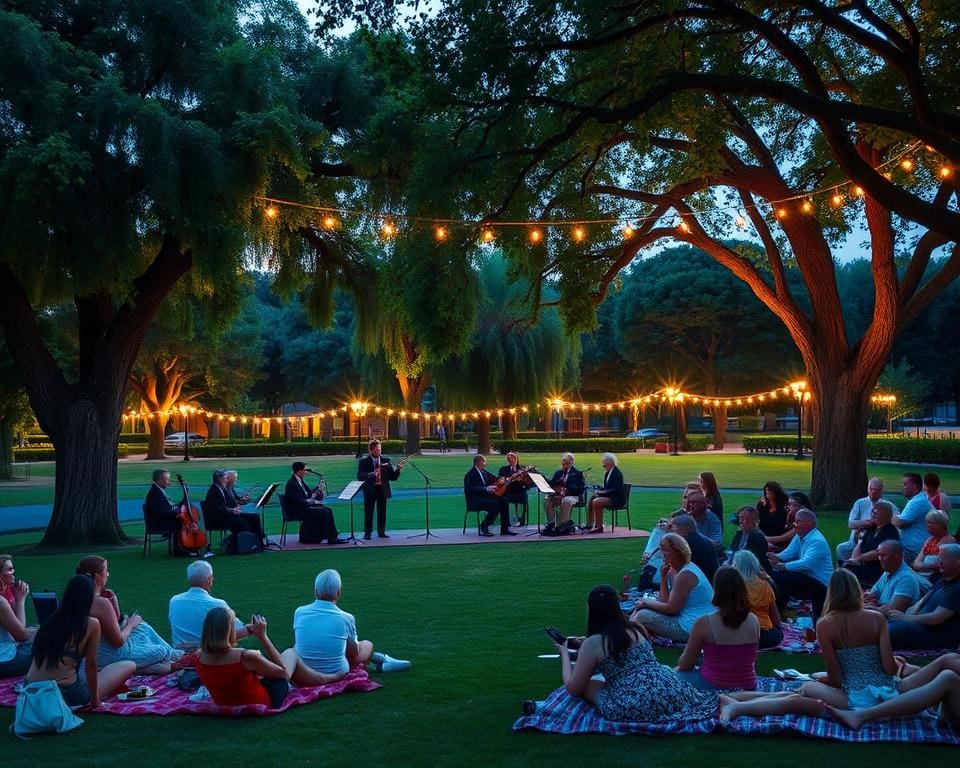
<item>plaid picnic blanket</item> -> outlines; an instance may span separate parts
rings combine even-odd
[[[601,733],[615,735],[642,734],[653,735],[709,733],[721,727],[731,732],[744,734],[793,732],[814,737],[856,743],[879,742],[902,742],[960,744],[960,736],[951,729],[938,723],[935,718],[926,716],[880,721],[866,725],[856,732],[833,720],[796,715],[770,716],[763,718],[740,717],[725,726],[720,725],[717,718],[695,721],[682,720],[660,723],[618,722],[604,720],[597,709],[585,700],[572,697],[561,687],[550,694],[533,715],[520,717],[513,725],[513,730],[531,729],[560,734],[583,733]],[[789,685],[772,678],[758,678],[758,689],[767,691],[786,690]]]
[[[276,715],[294,706],[307,704],[322,698],[330,697],[349,691],[371,691],[381,687],[379,683],[372,681],[364,668],[353,668],[345,678],[334,683],[314,687],[292,688],[281,707],[275,710],[264,705],[253,705],[221,707],[208,698],[197,701],[191,700],[192,693],[167,684],[169,680],[175,678],[175,673],[159,677],[135,676],[128,680],[128,687],[149,685],[157,694],[147,700],[121,701],[115,695],[106,699],[96,711],[119,715],[155,715],[188,714],[236,717],[259,715]],[[17,695],[15,688],[22,678],[0,679],[0,706],[15,707]]]

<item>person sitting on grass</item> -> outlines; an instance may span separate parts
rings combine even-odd
[[[924,649],[955,648],[960,642],[960,544],[944,544],[940,547],[941,577],[919,601],[905,612],[894,610],[886,612],[890,625],[891,641],[895,649]]]
[[[778,647],[783,639],[783,634],[780,614],[777,606],[772,580],[761,568],[756,556],[750,550],[741,550],[734,555],[732,564],[744,579],[750,611],[757,617],[760,629],[758,646],[761,650]]]
[[[831,549],[824,536],[817,528],[817,517],[810,509],[800,509],[796,515],[794,525],[798,534],[780,555],[770,553],[768,557],[774,570],[773,577],[777,592],[778,606],[782,613],[787,601],[791,599],[811,599],[814,621],[819,618],[826,592],[826,587],[834,568]]]
[[[912,565],[913,570],[933,582],[940,578],[940,547],[945,544],[955,543],[954,537],[950,535],[948,530],[949,520],[948,514],[940,510],[934,509],[927,513],[925,520],[927,530],[930,535],[924,542]]]
[[[684,538],[691,551],[691,562],[699,568],[710,583],[720,564],[717,548],[713,541],[699,531],[695,520],[690,514],[679,513],[674,515],[670,522],[670,530]]]
[[[793,491],[788,494],[787,498],[786,531],[780,535],[767,537],[768,544],[771,550],[780,552],[786,548],[796,535],[795,523],[796,515],[800,509],[814,510],[807,495],[798,491]]]
[[[230,608],[216,607],[206,613],[203,624],[200,650],[196,663],[196,671],[215,703],[220,706],[264,705],[276,709],[282,705],[289,691],[290,680],[301,686],[319,685],[337,680],[337,676],[319,674],[307,668],[291,648],[280,654],[267,635],[267,621],[261,615],[254,615],[248,632],[259,640],[263,652],[236,647],[236,616]]]
[[[200,646],[203,624],[206,614],[215,607],[230,608],[226,601],[211,596],[214,580],[212,565],[205,560],[194,560],[186,568],[189,588],[186,592],[175,595],[169,600],[168,619],[171,629],[171,640],[174,647],[187,651],[196,651]],[[236,639],[241,639],[249,634],[250,627],[238,620],[236,624]]]
[[[850,558],[839,564],[855,574],[864,588],[869,588],[883,575],[883,569],[879,561],[879,547],[884,541],[891,540],[899,541],[899,530],[890,523],[895,512],[892,504],[880,499],[874,505],[871,515],[874,526],[865,530],[861,538],[852,551]]]
[[[68,582],[60,605],[46,620],[37,631],[32,648],[32,663],[25,677],[25,682],[55,680],[66,703],[70,706],[89,706],[94,709],[100,706],[102,699],[119,689],[137,669],[133,661],[120,661],[98,668],[97,652],[101,633],[101,624],[90,614],[94,598],[94,585],[90,578],[78,574]]]
[[[903,559],[903,545],[897,540],[886,540],[877,547],[879,560],[883,573],[876,583],[864,595],[865,604],[882,612],[886,617],[890,611],[905,611],[919,599],[921,592],[921,582],[916,574]]]
[[[36,631],[36,627],[27,627],[26,622],[25,603],[31,589],[27,583],[15,579],[15,570],[12,556],[0,553],[0,581],[4,594],[0,599],[0,678],[19,676],[24,674],[30,666],[32,655],[32,641]]]
[[[717,709],[718,693],[698,690],[684,680],[674,671],[660,663],[653,653],[647,634],[643,628],[624,618],[616,590],[607,585],[593,587],[587,598],[587,632],[580,645],[576,665],[572,663],[568,644],[556,645],[561,659],[561,674],[565,689],[571,696],[583,698],[598,707],[603,718],[614,721],[652,722],[672,722],[678,719],[706,719],[714,716]],[[603,680],[593,679],[597,672],[603,673]]]
[[[686,642],[693,625],[698,618],[712,612],[713,589],[703,572],[690,561],[691,555],[690,548],[685,539],[676,533],[668,533],[662,539],[660,545],[665,564],[660,568],[660,584],[658,600],[640,599],[630,619],[644,626],[647,631],[680,642]]]
[[[394,658],[379,652],[375,652],[372,641],[358,639],[354,616],[341,610],[337,604],[342,596],[342,578],[335,569],[327,569],[317,575],[314,586],[315,602],[295,609],[293,626],[295,637],[294,649],[308,667],[321,674],[332,675],[339,679],[346,676],[352,668],[373,662],[378,672],[400,671],[411,667],[411,662]]]
[[[675,669],[686,680],[697,688],[707,690],[754,690],[756,686],[756,672],[755,668],[760,632],[760,624],[756,616],[751,613],[745,581],[738,571],[728,566],[722,566],[717,571],[713,581],[713,604],[717,610],[697,619],[692,627],[688,641]],[[699,668],[694,667],[702,650],[703,658]]]
[[[737,518],[740,526],[735,534],[731,543],[729,556],[731,564],[736,553],[742,550],[747,550],[753,553],[759,563],[767,573],[771,573],[772,569],[768,558],[769,546],[765,536],[758,526],[759,521],[758,514],[755,508],[751,506],[745,506],[738,509]]]

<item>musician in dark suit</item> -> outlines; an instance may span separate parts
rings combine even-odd
[[[506,456],[507,464],[499,469],[497,476],[507,482],[507,487],[503,497],[508,505],[513,504],[522,505],[522,511],[516,525],[525,525],[528,508],[528,499],[527,490],[532,484],[525,474],[523,469],[519,464],[518,453],[510,451]]]
[[[583,473],[574,466],[575,458],[573,453],[564,453],[561,459],[561,468],[556,471],[551,479],[550,484],[557,492],[546,496],[545,507],[547,524],[543,531],[543,535],[549,536],[573,534],[575,528],[570,517],[572,507],[579,502],[580,496],[585,492],[585,481]]]
[[[364,507],[364,539],[369,540],[372,536],[374,507],[377,514],[376,526],[379,538],[390,538],[386,531],[386,504],[391,495],[390,482],[399,478],[400,468],[392,465],[389,458],[381,455],[382,447],[379,440],[373,439],[368,444],[368,454],[359,461],[356,479],[363,481]]]
[[[264,542],[259,513],[243,513],[242,502],[236,495],[232,489],[227,487],[226,477],[228,472],[224,470],[215,470],[212,477],[213,481],[206,495],[204,503],[204,520],[206,527],[216,529],[228,529],[233,534],[243,531],[249,531],[258,537],[258,542]]]
[[[608,508],[622,508],[625,503],[625,491],[623,475],[617,464],[617,457],[611,453],[604,453],[602,463],[604,469],[603,484],[594,494],[589,503],[584,529],[586,533],[596,534],[603,533],[603,509]]]
[[[497,486],[497,478],[485,469],[487,459],[481,454],[474,456],[473,467],[464,477],[464,491],[468,511],[482,511],[486,513],[480,527],[482,536],[488,537],[493,536],[490,527],[499,515],[500,521],[500,534],[510,536],[518,535],[509,529],[509,517],[508,504],[504,496],[497,497],[494,492]]]
[[[332,510],[328,507],[322,504],[323,495],[321,487],[311,490],[305,481],[305,475],[309,471],[304,462],[297,461],[292,464],[292,476],[286,483],[283,502],[287,517],[296,520],[317,520],[321,530],[321,541],[326,540],[329,545],[347,543],[339,535]]]
[[[155,469],[152,475],[153,480],[145,500],[145,514],[151,529],[157,533],[166,532],[175,534],[179,532],[181,525],[178,516],[180,512],[180,504],[174,504],[167,496],[165,490],[170,484],[170,472],[163,469]]]

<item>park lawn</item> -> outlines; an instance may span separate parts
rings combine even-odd
[[[670,456],[643,452],[619,454],[620,465],[627,481],[639,486],[680,487],[687,479],[695,479],[699,471],[709,469],[715,473],[721,488],[760,489],[767,480],[779,480],[787,489],[809,489],[811,461],[795,461],[792,457],[701,452]],[[221,467],[232,467],[239,471],[238,487],[245,488],[257,483],[261,489],[271,482],[283,483],[289,478],[291,458],[196,458],[188,462],[173,458],[163,461],[123,460],[118,463],[118,499],[142,499],[149,485],[151,472],[160,465],[184,476],[195,500],[202,499],[209,485],[212,471]],[[32,465],[31,480],[0,483],[0,507],[24,504],[53,503],[53,463]],[[443,455],[433,454],[415,457],[412,462],[429,476],[434,488],[456,488],[462,486],[463,476],[471,467],[472,453],[454,452]],[[355,477],[356,461],[353,457],[304,457],[308,465],[324,474],[331,493],[339,490]],[[916,465],[870,462],[867,468],[868,475],[883,477],[892,498],[899,496],[902,473],[908,471],[925,472],[928,468]],[[558,453],[521,455],[522,464],[535,464],[549,477],[559,465]],[[588,481],[601,482],[602,472],[599,454],[580,454],[577,464],[581,469],[589,469]],[[960,467],[937,468],[946,491],[960,493]],[[423,477],[408,465],[394,487],[414,489],[424,486]],[[495,473],[502,462],[498,455],[490,458],[490,467]],[[724,493],[725,506],[731,506]]]
[[[541,698],[560,684],[558,661],[536,658],[552,649],[542,627],[554,625],[569,633],[584,630],[584,595],[597,582],[619,584],[622,573],[635,563],[640,541],[578,538],[570,541],[526,544],[384,548],[358,547],[270,553],[248,558],[215,557],[216,594],[227,599],[242,617],[259,610],[268,616],[270,636],[281,649],[292,642],[291,618],[294,608],[311,600],[312,579],[321,568],[336,567],[344,577],[343,607],[357,616],[359,632],[388,653],[414,661],[408,672],[379,676],[385,687],[368,694],[349,694],[294,709],[276,717],[223,720],[206,717],[127,717],[87,714],[85,726],[70,734],[24,742],[9,737],[3,750],[5,766],[53,764],[123,766],[148,760],[150,765],[218,764],[238,760],[260,765],[496,765],[552,768],[570,764],[718,767],[767,764],[774,758],[778,766],[845,763],[878,759],[909,765],[924,760],[948,759],[956,750],[910,745],[846,745],[791,736],[745,737],[725,735],[669,737],[560,736],[510,731],[524,698]],[[157,555],[143,561],[138,547],[107,551],[112,583],[126,611],[139,610],[162,635],[169,635],[165,609],[170,595],[183,589],[186,560]],[[3,544],[15,548],[17,572],[35,587],[63,586],[80,554],[39,555],[17,550],[30,536],[20,533]],[[777,665],[816,670],[817,656],[762,654],[758,669],[767,675]],[[0,710],[0,729],[12,723],[13,709]],[[678,653],[658,650],[662,662],[673,663]]]

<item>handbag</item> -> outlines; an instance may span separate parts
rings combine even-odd
[[[64,733],[83,725],[83,720],[76,716],[67,705],[55,680],[43,680],[23,684],[17,699],[14,723],[10,727],[10,731],[20,738],[27,734],[44,733]]]

